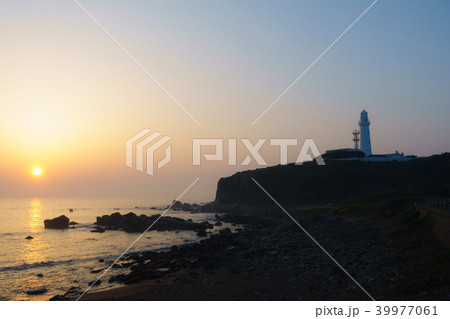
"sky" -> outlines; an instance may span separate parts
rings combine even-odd
[[[228,139],[248,138],[254,143],[261,138],[296,138],[300,146],[289,148],[289,162],[295,161],[303,141],[311,137],[321,152],[330,149],[352,147],[352,130],[357,128],[360,111],[365,108],[369,114],[373,153],[391,153],[395,151],[424,156],[450,151],[449,101],[450,51],[449,1],[380,0],[263,116],[253,125],[254,120],[319,57],[373,1],[352,0],[332,1],[131,1],[81,0],[77,1],[117,42],[112,39],[73,1],[50,1],[0,0],[0,145],[3,153],[0,159],[0,197],[108,197],[145,198],[156,204],[165,204],[180,195],[196,178],[201,178],[184,197],[184,201],[209,201],[214,199],[218,178],[240,171],[260,167],[253,161],[247,166],[229,166],[226,161],[203,161],[200,166],[192,166],[192,138],[224,138],[226,155]],[[172,161],[151,176],[125,166],[125,141],[146,127],[171,137]],[[268,165],[279,164],[279,151],[267,142],[261,152]],[[147,74],[149,74],[197,120],[198,126]],[[247,155],[242,144],[238,141],[238,165]],[[39,177],[33,177],[30,171],[39,166],[44,173]],[[162,150],[155,155],[159,160],[165,156]]]

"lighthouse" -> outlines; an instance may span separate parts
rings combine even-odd
[[[366,156],[370,156],[372,154],[371,149],[370,131],[369,130],[370,122],[368,118],[368,113],[364,109],[361,113],[360,122],[359,120],[360,132],[360,150],[365,153]]]

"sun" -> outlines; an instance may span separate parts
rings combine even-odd
[[[33,175],[38,176],[42,174],[42,169],[38,167],[37,167],[33,169]]]

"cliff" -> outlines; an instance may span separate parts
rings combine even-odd
[[[271,202],[265,193],[253,182],[252,177],[260,184],[276,199],[281,203],[300,205],[322,204],[347,201],[366,196],[377,194],[384,196],[404,195],[413,196],[433,196],[450,197],[450,153],[412,160],[408,162],[383,162],[379,163],[351,161],[330,161],[324,166],[320,166],[313,162],[305,163],[301,165],[288,164],[237,173],[229,177],[221,178],[218,183],[215,202],[220,205],[233,203],[240,204],[266,204]]]

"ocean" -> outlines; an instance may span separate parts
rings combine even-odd
[[[124,214],[131,212],[148,215],[160,214],[164,211],[151,209],[152,205],[144,201],[109,199],[35,199],[0,199],[0,281],[0,300],[47,300],[56,294],[64,294],[70,287],[79,287],[83,290],[88,288],[88,283],[96,279],[102,272],[92,273],[93,270],[105,269],[141,234],[110,230],[103,233],[94,233],[90,231],[96,221],[96,217],[117,212]],[[169,249],[172,245],[179,245],[202,240],[192,231],[148,231],[127,253],[142,251]],[[44,228],[43,220],[65,215],[79,224],[73,229],[57,230]],[[163,216],[170,216],[193,220],[194,222],[215,221],[214,213],[194,213],[170,210]],[[108,284],[109,276],[121,273],[122,269],[111,269],[102,279],[102,284],[91,289],[95,290],[108,288],[118,284]],[[45,293],[37,295],[28,295],[27,291],[45,288]],[[223,227],[214,227],[213,233],[230,225],[223,224]],[[24,239],[28,236],[33,236],[31,240]],[[104,259],[105,263],[98,260]]]

